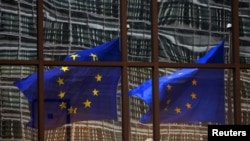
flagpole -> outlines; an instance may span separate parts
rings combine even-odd
[[[232,124],[233,123],[232,110],[232,106],[231,91],[230,89],[231,83],[232,72],[229,68],[228,70],[227,79],[227,98],[228,108],[227,106],[228,110],[227,114],[228,118],[228,124]],[[232,25],[229,22],[227,25],[228,36],[228,40],[229,48],[227,54],[227,63],[230,64],[232,63],[232,59],[231,61],[232,55],[232,48],[231,41],[232,37],[231,39],[232,35],[231,30]]]

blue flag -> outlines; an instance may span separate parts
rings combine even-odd
[[[159,78],[159,87],[160,109],[160,122],[163,123],[186,123],[207,122],[224,123],[225,121],[224,79],[224,69],[207,69],[187,68],[183,68],[171,74],[172,75],[164,76]],[[130,96],[136,96],[142,100],[149,105],[149,109],[147,113],[140,118],[140,122],[145,123],[151,123],[153,115],[152,98],[152,79],[146,81],[137,87],[128,92]],[[197,64],[214,63],[224,63],[224,41],[222,41],[210,50],[202,57],[196,61]]]
[[[45,111],[44,116],[45,129],[52,129],[73,122],[87,120],[117,120],[117,108],[116,99],[117,87],[121,71],[120,67],[98,67],[76,66],[61,66],[44,72],[44,107]],[[121,54],[119,46],[119,38],[95,47],[74,53],[66,57],[64,61],[107,61],[112,62],[117,61],[121,61]],[[28,126],[36,128],[38,127],[38,106],[37,77],[37,73],[33,73],[26,78],[17,81],[13,84],[20,89],[31,104],[31,119],[28,123]]]

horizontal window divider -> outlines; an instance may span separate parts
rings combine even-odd
[[[0,65],[38,65],[41,63],[45,66],[87,66],[114,67],[125,67],[123,66],[132,67],[156,67],[156,63],[159,68],[205,68],[210,68],[229,69],[233,69],[239,67],[237,68],[244,69],[250,69],[250,64],[205,64],[185,63],[178,63],[158,62],[112,62],[85,62],[81,61],[77,62],[69,61],[49,61],[43,60],[45,61],[33,60],[0,60]]]

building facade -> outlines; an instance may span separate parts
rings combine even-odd
[[[225,62],[230,63],[232,56],[228,53],[231,45],[231,30],[227,28],[227,24],[232,22],[232,11],[231,6],[232,0],[158,0],[158,22],[159,62],[180,63],[192,63],[220,41],[226,38],[225,47]],[[121,5],[119,0],[44,0],[43,3],[44,60],[61,61],[69,54],[92,47],[120,36],[120,9]],[[16,60],[37,60],[37,0],[0,0],[0,58],[1,62]],[[0,64],[0,141],[13,140],[37,140],[38,134],[37,129],[27,128],[25,125],[30,118],[29,104],[24,96],[12,83],[18,79],[23,78],[37,70],[37,68],[34,64],[12,65]],[[128,43],[127,45],[129,62],[151,62],[152,53],[151,44],[151,35],[150,0],[127,0],[127,19],[128,27],[127,31]],[[45,139],[49,141],[59,140],[110,141],[122,141],[122,131],[121,116],[122,104],[121,98],[117,96],[119,121],[86,121],[74,123],[59,128],[54,130],[45,131]],[[202,141],[207,140],[207,124],[202,123],[194,124],[160,124],[160,136],[162,141],[168,140],[175,141]],[[131,141],[143,141],[153,136],[153,124],[142,124],[137,121],[140,117],[147,109],[147,105],[135,97],[130,97],[130,114]],[[240,39],[240,64],[249,64],[250,38],[249,25],[250,17],[249,13],[250,9],[250,2],[246,0],[239,0],[239,7]],[[250,119],[249,68],[240,69],[241,85],[241,106],[242,124],[250,124]],[[152,77],[152,69],[149,66],[145,67],[128,67],[128,87],[131,89],[148,79]],[[229,83],[234,78],[226,73],[225,81],[226,117],[227,123],[233,122],[233,84]],[[179,68],[168,67],[159,68],[160,76],[169,74]],[[122,83],[119,83],[118,90],[120,94]],[[227,68],[224,72],[229,72],[233,70]],[[45,69],[49,69],[54,66],[45,66]]]

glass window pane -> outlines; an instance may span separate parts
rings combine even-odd
[[[76,51],[85,49],[96,46],[102,43],[109,41],[118,37],[119,35],[119,18],[117,14],[118,3],[111,3],[111,1],[94,1],[96,2],[88,1],[83,2],[81,1],[61,1],[58,0],[54,1],[44,1],[44,10],[45,14],[44,21],[44,60],[62,60],[67,55],[75,52]]]
[[[27,123],[30,119],[30,111],[29,109],[30,105],[28,101],[21,91],[14,85],[14,82],[29,75],[31,72],[35,71],[36,67],[32,66],[14,66],[0,65],[0,104],[0,109],[1,114],[0,119],[0,134],[2,139],[7,140],[14,139],[12,138],[23,140],[23,139],[28,140],[35,140],[37,137],[37,131],[27,127],[26,125]]]
[[[249,69],[241,69],[241,75],[240,73],[241,77],[240,76],[241,80],[241,86],[242,84],[241,91],[241,95],[239,96],[241,96],[240,100],[241,98],[241,103],[242,123],[243,124],[249,125],[250,121],[250,113],[249,106],[250,108],[249,104],[250,100],[248,99],[250,99],[249,84]]]
[[[37,47],[36,43],[37,39],[36,34],[36,6],[34,2],[22,1],[13,1],[3,0],[1,1],[0,10],[0,18],[1,16],[0,23],[0,34],[1,32],[0,44],[1,48],[0,49],[0,59],[3,60],[36,60],[37,58]]]
[[[140,92],[136,92],[138,87],[146,81],[153,77],[152,76],[152,69],[147,67],[143,68],[139,67],[130,67],[129,70],[129,93],[130,99],[129,97],[130,103],[130,112],[131,132],[131,140],[139,140],[143,141],[149,138],[153,138],[153,125],[152,123],[146,124],[142,123],[140,120],[143,115],[145,115],[149,108],[148,106],[142,98],[139,97],[143,95],[142,93],[139,93],[143,91],[143,89],[137,91],[141,91]],[[145,86],[144,89],[146,89],[150,91],[152,91],[152,85],[154,84],[148,84],[146,88]],[[151,95],[147,98],[151,99]],[[138,94],[140,95],[135,95]]]
[[[226,27],[227,23],[230,23],[230,17],[231,13],[230,9],[227,4],[223,4],[219,6],[211,6],[215,3],[211,1],[203,1],[199,3],[194,2],[190,1],[160,1],[158,7],[159,11],[158,15],[159,21],[158,20],[159,48],[159,61],[163,62],[184,63],[195,63],[196,59],[201,57],[206,52],[214,46],[218,44],[225,38],[228,33]],[[225,39],[225,49],[229,48],[228,47],[228,39]]]
[[[215,69],[193,68],[162,68],[158,70],[162,73],[160,73],[159,83],[160,115],[160,129],[161,139],[164,140],[170,139],[175,140],[207,140],[207,124],[227,124],[226,117],[227,117],[226,112],[227,113],[225,104],[226,90],[226,74],[224,69]]]
[[[89,49],[116,38],[120,36],[120,26],[121,17],[119,0],[92,0],[88,1],[72,0],[51,0],[43,1],[43,28],[44,34],[43,39],[43,53],[45,62],[28,61],[37,59],[37,1],[31,0],[14,1],[0,0],[0,11],[0,116],[0,137],[4,140],[38,140],[38,130],[26,126],[33,113],[37,115],[39,111],[31,110],[33,102],[29,103],[23,92],[17,89],[13,84],[17,79],[24,78],[37,71],[36,65],[43,64],[46,72],[54,69],[59,65],[52,61],[75,60],[73,56],[76,52]],[[225,75],[224,79],[225,105],[225,112],[226,124],[233,123],[235,119],[234,102],[235,85],[240,85],[241,98],[241,120],[244,125],[249,123],[248,71],[249,53],[249,2],[244,0],[239,1],[240,63],[245,65],[225,65],[233,63],[234,55],[232,48],[232,32],[227,26],[232,20],[232,11],[231,7],[232,1],[190,1],[176,0],[172,1],[158,0],[158,37],[159,61],[156,65],[159,69],[159,76],[169,76],[180,68],[172,68],[170,63],[195,63],[225,38],[224,51]],[[129,0],[127,3],[128,43],[126,47],[128,52],[128,63],[115,63],[119,68],[128,67],[129,90],[133,89],[152,77],[152,59],[151,21],[150,17],[151,1],[147,0]],[[62,120],[69,124],[51,130],[45,130],[45,140],[51,140],[55,139],[62,140],[122,140],[123,136],[122,123],[122,105],[121,92],[122,84],[119,79],[116,95],[116,109],[118,120],[83,120],[71,123],[66,120],[71,116],[63,116]],[[139,97],[131,96],[128,101],[130,116],[131,140],[144,141],[153,137],[153,123],[144,124],[138,120],[151,109],[149,105]],[[188,124],[160,123],[160,135],[162,140],[206,140],[207,123]],[[234,84],[233,70],[240,67],[240,84]],[[99,58],[93,55],[89,59],[96,62],[97,66],[90,65],[85,67],[98,67],[93,72],[106,67],[97,62]],[[54,119],[54,114],[50,112],[51,108],[45,108],[45,119]],[[64,106],[61,102],[45,99],[45,103],[60,105],[59,109]],[[59,92],[53,97],[63,101],[63,94]],[[217,63],[218,59],[201,63]],[[212,79],[208,75],[203,75],[204,79]],[[79,64],[69,68],[80,68]],[[45,87],[52,83],[45,81]],[[132,62],[139,63],[137,67],[131,67],[136,65]],[[111,74],[116,74],[111,71],[104,74]],[[83,58],[83,65],[88,64]],[[61,71],[69,71],[64,67]],[[73,113],[78,110],[70,109]],[[76,88],[76,84],[69,88]],[[148,98],[152,102],[152,95]],[[37,108],[37,99],[34,103]],[[77,74],[76,81],[80,78]],[[105,88],[110,87],[106,83]],[[154,84],[150,84],[150,90]],[[75,75],[71,73],[70,78]],[[91,88],[89,81],[87,85]],[[53,88],[54,91],[61,90]],[[97,91],[90,91],[95,93],[96,96]],[[169,108],[165,106],[165,110]]]

